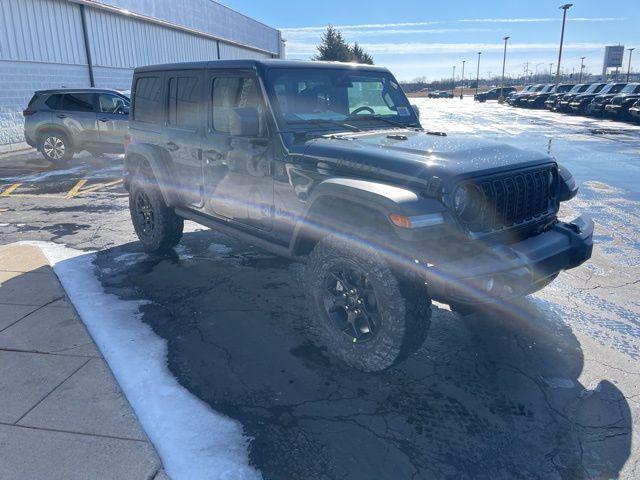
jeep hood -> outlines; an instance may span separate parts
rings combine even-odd
[[[303,154],[317,162],[319,166],[324,166],[354,175],[385,180],[393,183],[426,185],[432,177],[439,177],[447,191],[451,186],[461,179],[528,167],[555,161],[547,155],[473,137],[439,136],[416,130],[379,131],[326,136],[308,141]]]

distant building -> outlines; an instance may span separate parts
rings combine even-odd
[[[211,0],[0,0],[0,151],[10,149],[23,141],[23,123],[22,112],[36,89],[93,86],[129,90],[133,68],[139,66],[161,63],[201,60],[284,57],[284,43],[279,31]]]

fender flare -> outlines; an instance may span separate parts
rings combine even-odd
[[[417,192],[411,189],[368,180],[338,177],[329,179],[322,182],[313,189],[301,218],[297,223],[291,241],[290,247],[293,253],[297,252],[297,247],[304,234],[305,225],[312,219],[315,209],[324,200],[336,200],[357,205],[380,215],[385,218],[388,225],[402,237],[406,236],[403,231],[391,222],[389,215],[394,214],[404,215],[410,217],[434,213],[446,213],[446,207],[435,198],[424,197]]]
[[[150,166],[153,174],[156,179],[164,200],[167,205],[175,205],[178,200],[178,195],[176,191],[166,186],[171,185],[172,173],[170,161],[165,153],[160,149],[151,145],[137,144],[130,144],[126,150],[124,162],[124,182],[127,187],[130,183],[131,176],[135,173],[136,157],[144,159]]]

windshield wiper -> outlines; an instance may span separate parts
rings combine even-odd
[[[417,127],[417,124],[413,123],[409,124],[406,124],[392,120],[386,118],[378,114],[372,115],[352,115],[348,118],[352,119],[356,119],[371,120],[371,119],[380,120],[389,124],[402,128],[408,128]]]
[[[361,129],[353,125],[335,120],[325,119],[310,119],[306,120],[292,120],[285,122],[289,125],[316,125],[329,124],[337,126],[348,129],[355,132],[360,132]]]

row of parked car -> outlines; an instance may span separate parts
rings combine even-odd
[[[557,86],[553,84],[540,84],[527,86],[520,92],[512,92],[505,96],[507,102],[512,106],[530,108],[546,108],[552,111],[612,118],[618,120],[640,121],[640,83],[630,83],[620,82],[604,83],[561,84]]]

